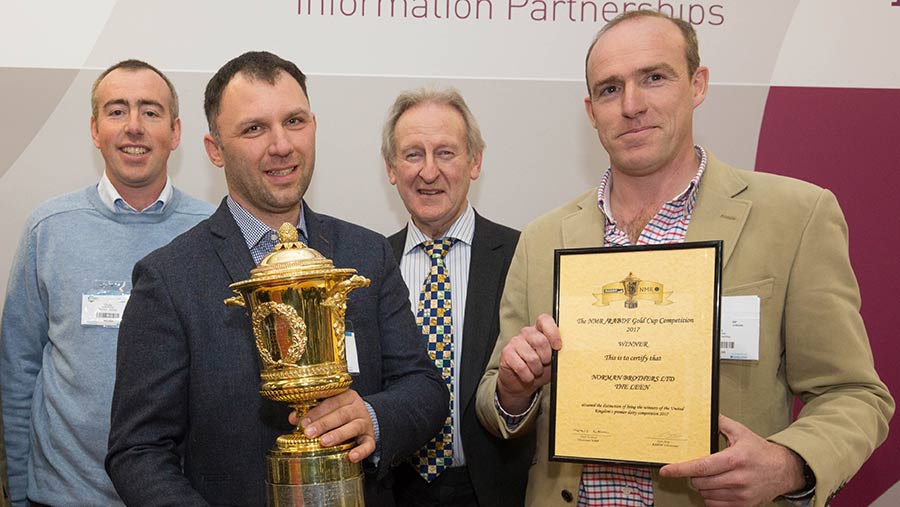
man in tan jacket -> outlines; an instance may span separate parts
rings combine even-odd
[[[710,71],[700,66],[696,35],[689,24],[651,11],[636,11],[616,18],[599,32],[587,54],[585,110],[610,158],[610,169],[601,176],[599,186],[531,223],[523,232],[508,274],[500,311],[500,337],[477,393],[478,417],[488,430],[508,439],[537,432],[537,453],[529,477],[526,505],[539,506],[568,505],[727,506],[771,504],[824,506],[885,438],[895,404],[874,369],[867,336],[859,311],[859,291],[849,260],[846,222],[832,192],[798,180],[730,168],[693,141],[692,111],[705,100]],[[758,360],[723,359],[720,364],[719,407],[720,451],[706,457],[661,468],[573,464],[548,460],[549,385],[552,351],[566,346],[552,317],[554,249],[668,243],[722,239],[723,295],[757,295],[759,302]],[[796,421],[792,422],[792,405],[795,395],[805,404]]]

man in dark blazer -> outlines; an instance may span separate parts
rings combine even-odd
[[[494,223],[477,214],[467,200],[468,185],[479,176],[484,145],[477,123],[460,94],[454,90],[422,89],[401,94],[392,106],[384,128],[382,149],[389,180],[395,185],[412,218],[407,227],[389,238],[410,291],[410,304],[414,312],[420,312],[420,294],[431,269],[431,258],[425,253],[426,243],[447,239],[450,246],[442,262],[448,271],[452,304],[452,375],[447,367],[445,378],[451,397],[451,415],[446,422],[447,436],[440,439],[449,444],[450,452],[442,459],[435,450],[426,448],[398,468],[394,493],[399,505],[484,506],[507,506],[523,504],[528,469],[534,453],[534,439],[504,441],[491,435],[478,423],[475,413],[475,390],[495,344],[499,330],[498,307],[508,268],[518,240],[518,231]],[[448,357],[442,351],[436,363]],[[432,461],[441,465],[428,469]]]
[[[288,407],[259,397],[259,362],[247,311],[222,304],[231,295],[228,284],[249,278],[249,272],[273,246],[272,233],[284,222],[296,224],[301,237],[338,267],[352,267],[371,280],[371,286],[350,292],[346,317],[355,332],[360,373],[353,375],[353,389],[323,401],[303,420],[307,437],[319,437],[325,446],[354,441],[349,460],[364,463],[366,504],[393,505],[389,476],[394,463],[426,442],[440,427],[446,415],[448,395],[438,373],[420,348],[420,338],[407,304],[408,295],[385,237],[346,222],[313,212],[303,200],[314,166],[316,122],[306,95],[305,77],[295,65],[267,52],[242,54],[221,68],[207,86],[205,106],[211,133],[203,140],[212,163],[224,168],[229,194],[211,217],[135,265],[134,288],[120,329],[107,470],[123,500],[130,505],[235,505],[256,507],[265,504],[265,455],[277,436],[290,430]]]

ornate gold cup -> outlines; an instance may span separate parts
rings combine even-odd
[[[636,300],[638,293],[638,287],[640,280],[630,272],[626,278],[622,280],[625,296],[624,308],[632,309],[637,308],[638,304]]]
[[[279,244],[251,272],[251,278],[228,286],[238,295],[226,300],[224,304],[242,306],[249,310],[256,344],[261,362],[261,395],[272,400],[286,402],[296,410],[300,419],[322,399],[345,392],[352,383],[348,372],[345,347],[345,317],[347,298],[350,291],[369,285],[370,280],[357,274],[355,269],[334,268],[332,261],[299,241],[295,227],[285,222],[279,229]],[[353,443],[323,448],[317,439],[306,438],[299,423],[294,432],[277,437],[275,448],[267,453],[267,504],[272,507],[321,506],[355,507],[363,505],[363,480],[361,466],[348,460],[347,455]]]

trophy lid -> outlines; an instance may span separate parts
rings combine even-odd
[[[357,273],[355,269],[346,269],[334,268],[332,261],[299,240],[295,226],[286,222],[279,227],[278,233],[279,241],[275,246],[272,252],[266,255],[260,262],[258,266],[250,271],[252,278],[229,285],[233,289],[240,289],[257,286],[267,282],[280,282],[312,278],[322,278],[326,275],[344,275]]]

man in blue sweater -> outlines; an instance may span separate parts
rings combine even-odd
[[[13,505],[122,505],[104,469],[115,368],[117,332],[122,311],[129,296],[131,273],[135,262],[208,216],[213,208],[174,189],[167,175],[168,156],[179,144],[181,132],[176,91],[170,81],[155,67],[137,60],[127,60],[109,67],[95,82],[92,89],[91,136],[105,161],[105,171],[99,183],[39,205],[29,218],[12,265],[0,330],[0,379],[10,490]]]

